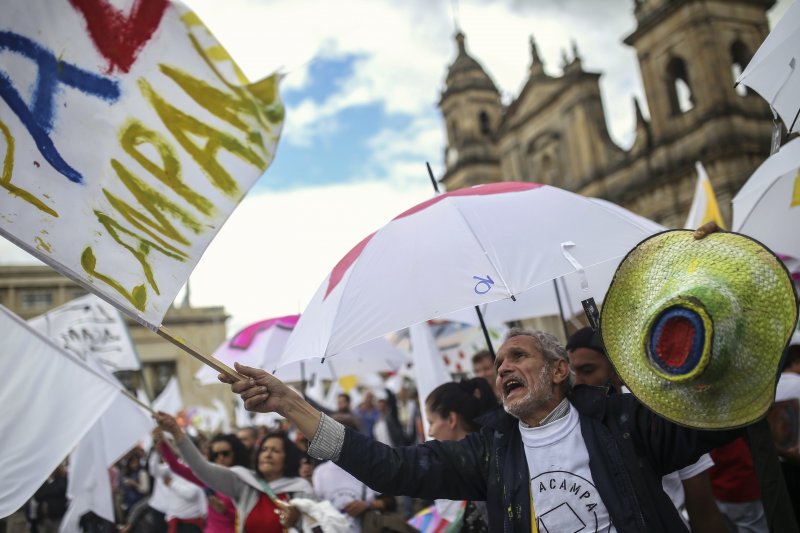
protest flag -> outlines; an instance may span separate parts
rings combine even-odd
[[[711,221],[715,221],[720,228],[726,228],[721,215],[713,188],[707,173],[701,162],[697,161],[695,164],[697,175],[697,182],[692,204],[684,226],[684,228],[693,230]]]
[[[0,403],[3,407],[3,415],[0,419],[0,470],[3,474],[0,490],[0,518],[7,516],[22,506],[34,493],[95,423],[111,403],[120,396],[120,389],[97,373],[83,362],[67,354],[4,307],[0,306],[0,335],[3,339],[3,349],[0,353],[0,373],[3,377],[3,385],[0,389]]]
[[[0,5],[0,141],[0,234],[215,369],[235,376],[231,369],[196,351],[163,328],[161,320],[208,245],[244,195],[271,163],[283,122],[284,110],[278,92],[278,75],[250,84],[227,53],[194,13],[175,0],[125,0],[111,4],[104,0],[75,0],[54,3],[48,0],[7,0]]]
[[[66,351],[84,360],[96,359],[110,372],[126,370],[139,370],[141,366],[138,355],[132,342],[126,325],[119,311],[113,306],[95,295],[89,294],[72,300],[28,321],[29,325],[50,339]]]
[[[90,511],[111,522],[115,521],[112,489],[108,470],[126,453],[148,437],[154,422],[148,411],[125,395],[116,395],[113,401],[82,439],[70,456],[67,495],[70,500],[68,509],[59,529],[60,533],[80,533],[79,521],[84,514]],[[122,385],[95,359],[90,355],[86,363],[99,374],[122,389]]]

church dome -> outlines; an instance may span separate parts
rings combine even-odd
[[[485,71],[478,61],[473,58],[466,50],[465,37],[463,33],[459,31],[455,37],[458,48],[458,54],[456,58],[449,68],[446,80],[446,86],[442,98],[444,98],[450,94],[464,90],[477,89],[489,90],[495,93],[499,93],[493,81]]]

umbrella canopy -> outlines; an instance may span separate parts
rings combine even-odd
[[[573,271],[557,279],[555,283],[546,283],[535,287],[516,296],[515,300],[508,298],[479,306],[486,323],[495,326],[512,321],[538,317],[559,315],[558,299],[560,297],[565,320],[584,312],[580,302],[591,295],[597,303],[601,303],[622,258],[618,257],[587,268],[585,280],[588,284],[588,289],[583,289],[584,277]],[[664,232],[667,228],[651,220],[636,214],[622,207],[602,199],[591,198],[590,201],[614,211],[623,217],[647,229],[652,234]],[[463,309],[440,318],[478,326],[479,322],[474,309]]]
[[[616,210],[555,187],[530,183],[502,182],[458,190],[437,196],[406,211],[363,240],[342,258],[322,284],[301,317],[287,346],[282,361],[286,363],[311,356],[326,357],[387,333],[457,310],[518,295],[529,289],[576,270],[576,265],[586,267],[621,256],[651,233],[648,227],[618,214]]]
[[[343,376],[352,375],[363,377],[382,372],[396,372],[406,363],[408,358],[404,352],[394,346],[383,337],[379,337],[344,351],[333,360],[319,357],[312,357],[278,366],[274,373],[279,378],[284,381],[299,381],[310,376],[315,375],[317,379],[322,379],[334,381]]]
[[[798,53],[800,46],[800,2],[795,2],[787,11],[757,51],[737,81],[753,89],[765,99],[779,116],[790,133],[798,131],[800,124],[797,119],[800,112],[800,76],[797,71],[800,67]]]
[[[279,361],[300,315],[289,315],[259,321],[249,325],[224,342],[214,353],[215,357],[232,367],[234,362],[239,362],[248,366],[273,370],[276,375],[285,381],[300,381],[315,375],[321,379],[334,380],[337,376],[352,375],[363,375],[379,372],[395,371],[404,364],[407,358],[403,352],[383,338],[377,338],[342,353],[333,367],[327,360],[323,365],[320,357],[310,358],[279,367]],[[216,370],[204,365],[194,376],[203,384],[218,383]]]
[[[750,236],[761,242],[776,253],[800,258],[800,164],[800,139],[795,139],[780,148],[779,152],[768,158],[753,174],[733,199],[733,230]]]

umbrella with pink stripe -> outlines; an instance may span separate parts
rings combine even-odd
[[[439,195],[407,210],[364,239],[342,258],[323,282],[297,324],[287,344],[281,363],[303,360],[309,357],[327,357],[377,337],[444,314],[477,305],[508,298],[576,270],[621,257],[640,241],[652,234],[652,228],[607,206],[555,187],[531,183],[503,182],[462,189]]]

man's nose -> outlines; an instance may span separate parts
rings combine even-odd
[[[506,374],[512,370],[510,364],[507,359],[503,359],[500,364],[497,368],[497,374],[502,376],[502,375]]]

